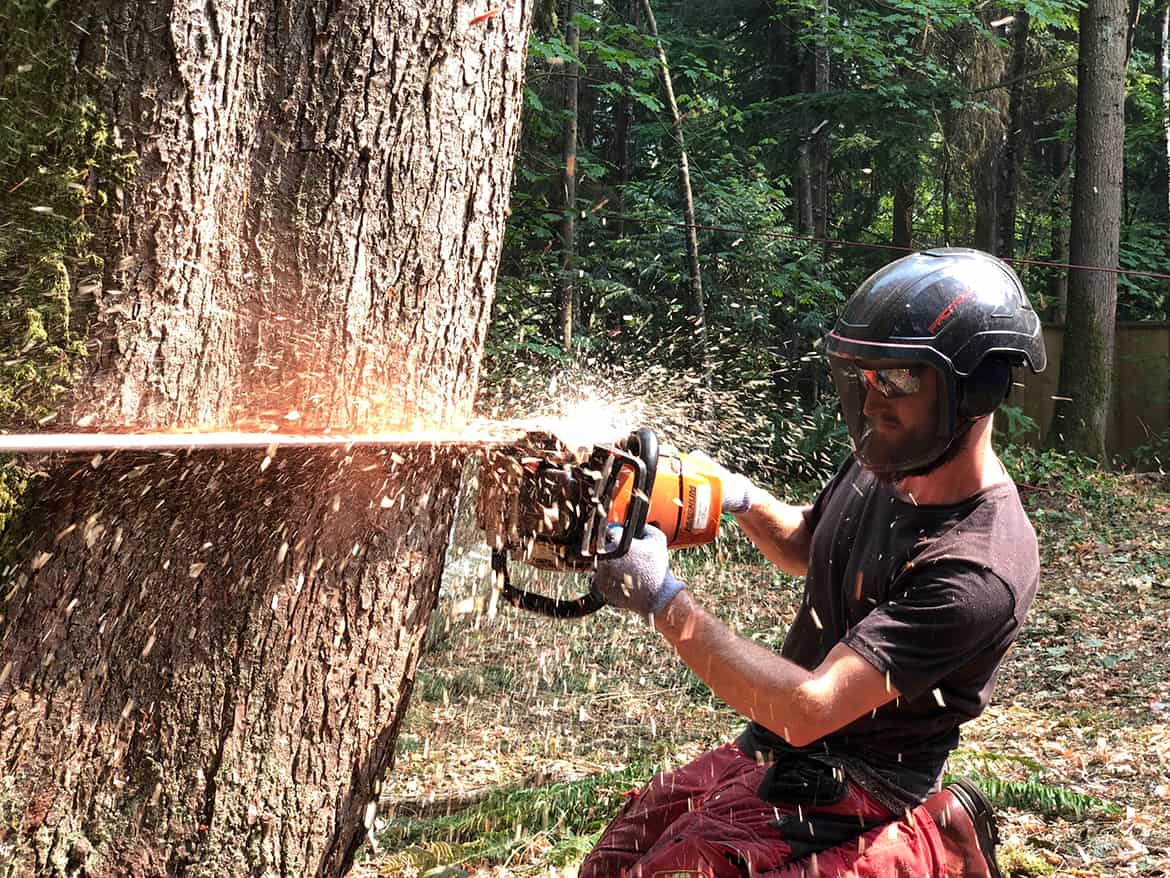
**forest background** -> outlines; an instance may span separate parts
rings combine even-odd
[[[640,0],[543,5],[537,12],[529,48],[522,139],[488,348],[486,382],[489,396],[519,360],[534,366],[657,362],[702,390],[733,396],[740,411],[756,412],[753,428],[726,431],[754,443],[760,467],[823,473],[843,448],[843,434],[817,348],[845,298],[868,273],[908,250],[938,246],[976,246],[1010,260],[1046,321],[1064,325],[1074,284],[1069,358],[1061,364],[1061,392],[1078,411],[1109,406],[1102,384],[1111,376],[1114,321],[1165,321],[1170,304],[1164,3],[1114,4],[1111,22],[1097,11],[1084,19],[1100,32],[1085,35],[1079,4],[781,3],[645,4]],[[1082,238],[1073,242],[1079,59],[1088,77],[1125,87],[1093,115],[1091,88],[1079,102],[1094,159],[1111,165],[1091,191],[1116,187],[1115,217],[1105,200],[1080,207]],[[1105,461],[1104,437],[1054,429],[1048,441]],[[1150,412],[1165,406],[1167,361],[1164,353],[1146,365],[1154,375]],[[1168,435],[1155,428],[1128,458],[1150,462],[1165,448]],[[1005,426],[1015,435],[1041,441],[1036,419],[1013,417]],[[1117,47],[1113,59],[1086,58],[1080,40]],[[1069,269],[1067,263],[1122,271]]]

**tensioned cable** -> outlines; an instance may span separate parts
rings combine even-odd
[[[917,252],[915,248],[886,244],[819,237],[719,225],[695,224],[697,230],[732,233],[746,236],[765,237],[823,244],[833,247],[848,247],[895,251],[907,253]],[[1129,276],[1165,280],[1170,280],[1170,273],[1165,273],[1116,267],[1081,265],[1018,257],[998,257],[1007,263],[1074,270],[1093,271]],[[681,228],[686,228],[687,224],[679,221],[657,219],[628,215],[607,213],[603,215],[605,219],[610,219]]]

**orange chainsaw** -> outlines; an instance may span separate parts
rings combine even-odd
[[[523,590],[511,584],[507,566],[508,553],[537,568],[565,572],[591,571],[599,561],[623,557],[648,523],[665,532],[670,548],[707,544],[716,538],[721,522],[722,478],[707,461],[660,446],[655,432],[644,427],[613,445],[599,445],[575,455],[550,433],[528,433],[523,445],[488,453],[481,470],[477,520],[492,551],[492,568],[501,585],[504,598],[517,607],[557,618],[576,618],[595,612],[605,604],[593,591],[575,599],[560,599]],[[606,530],[611,525],[623,527],[618,544],[606,547]]]

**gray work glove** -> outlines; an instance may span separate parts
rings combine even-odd
[[[627,553],[619,559],[599,561],[592,588],[611,605],[618,608],[632,610],[646,616],[658,615],[686,585],[670,573],[666,535],[651,525],[647,525],[641,538],[634,539]],[[622,529],[619,525],[610,525],[606,534],[606,548],[612,548],[620,542]]]
[[[722,486],[722,495],[721,512],[737,515],[749,511],[755,503],[767,493],[757,487],[744,475],[732,473],[702,451],[694,450],[689,455],[700,460],[719,476]]]

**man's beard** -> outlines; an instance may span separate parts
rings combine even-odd
[[[948,443],[939,456],[924,464],[911,468],[878,472],[863,464],[863,468],[867,469],[879,483],[892,486],[906,478],[926,475],[957,458],[969,445],[971,440],[970,431],[976,419],[968,419],[958,427]]]

